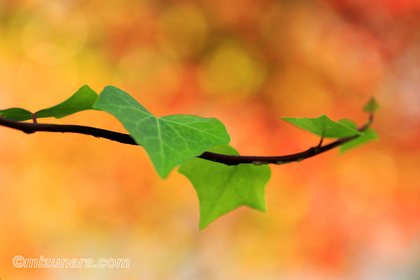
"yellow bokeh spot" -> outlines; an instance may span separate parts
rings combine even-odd
[[[201,10],[191,6],[180,6],[174,6],[165,10],[160,16],[158,20],[160,28],[160,41],[163,49],[181,58],[187,58],[199,52],[203,48],[208,31],[208,24]]]
[[[80,51],[84,45],[87,37],[88,29],[85,17],[79,12],[74,10],[68,9],[64,6],[50,4],[40,9],[38,13],[33,14],[22,22],[21,37],[21,44],[23,49],[29,58],[38,63],[46,65],[52,65],[66,61],[70,59]]]
[[[228,42],[222,44],[206,59],[202,65],[200,73],[200,81],[204,91],[212,95],[239,94],[244,95],[248,95],[257,91],[263,83],[265,79],[266,73],[265,65],[243,47],[238,44]]]
[[[122,83],[145,94],[149,94],[149,98],[156,98],[155,93],[162,97],[172,94],[173,90],[177,88],[180,80],[179,77],[178,62],[175,60],[151,48],[143,47],[127,53],[121,60],[116,72],[116,77],[119,83]]]

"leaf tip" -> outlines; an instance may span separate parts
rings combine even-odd
[[[380,106],[379,105],[376,101],[374,97],[372,97],[368,103],[364,106],[363,110],[367,112],[372,113],[376,111]]]
[[[200,231],[205,229],[209,224],[210,223],[202,223],[200,220],[199,225],[199,229]]]

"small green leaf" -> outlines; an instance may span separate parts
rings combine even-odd
[[[298,127],[313,133],[322,137],[331,138],[340,138],[349,137],[362,134],[356,129],[343,123],[335,122],[330,119],[327,116],[323,115],[316,118],[291,118],[289,117],[281,118]]]
[[[233,166],[229,166],[222,164],[198,158],[194,158],[180,165],[178,172],[184,175],[190,180],[196,191],[199,199],[200,211],[200,217],[199,228],[202,229],[222,215],[241,206],[247,206],[258,210],[265,211],[265,186],[269,180],[271,175],[270,168],[266,165],[257,166],[250,164],[242,164]],[[230,146],[225,145],[210,148],[211,152],[233,155],[238,155],[238,152]]]
[[[5,118],[14,120],[19,121],[23,121],[27,120],[32,119],[32,113],[24,109],[20,108],[8,108],[10,109],[0,110],[0,117],[4,117]]]
[[[342,119],[338,121],[336,121],[340,124],[349,128],[351,128],[355,130],[358,130],[358,128],[355,122],[351,120],[347,119]]]
[[[174,115],[161,117],[159,118],[154,116],[127,93],[113,86],[107,86],[101,93],[99,98],[93,107],[96,109],[105,111],[115,116],[124,126],[137,143],[137,144],[142,145],[147,152],[160,176],[164,179],[173,168],[190,159],[201,154],[211,147],[222,144],[226,144],[230,142],[230,138],[223,124],[216,119],[187,115]]]
[[[373,140],[377,140],[379,139],[377,133],[372,129],[366,129],[364,132],[364,134],[359,136],[356,138],[345,143],[340,145],[339,148],[340,153],[342,153],[350,149],[365,143],[368,141]]]
[[[379,105],[373,97],[372,97],[368,103],[364,106],[363,110],[367,112],[372,113],[376,111],[380,106]]]
[[[93,104],[95,103],[98,98],[98,94],[94,91],[93,91],[89,86],[85,85],[69,98],[61,103],[52,107],[45,109],[36,112],[36,117],[39,118],[51,117],[60,118],[73,114],[77,112],[85,110],[92,109]]]

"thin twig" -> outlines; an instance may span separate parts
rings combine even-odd
[[[321,141],[318,146],[312,147],[305,151],[293,154],[280,156],[244,156],[220,154],[211,152],[204,152],[199,158],[228,165],[249,164],[259,165],[266,164],[275,164],[279,165],[302,160],[309,158],[332,149],[342,144],[358,137],[358,135],[345,138],[341,138],[323,146]],[[128,134],[121,133],[87,126],[77,125],[46,124],[22,122],[0,117],[0,125],[22,131],[23,132],[29,134],[37,132],[51,132],[72,133],[76,133],[94,136],[111,140],[126,144],[135,145],[141,145],[140,143],[136,143],[134,139]],[[373,121],[373,114],[370,114],[368,122],[357,130],[361,132],[367,129]]]
[[[29,134],[37,132],[52,132],[71,133],[75,133],[89,135],[96,137],[104,138],[126,144],[138,145],[130,135],[128,134],[121,133],[92,127],[79,125],[71,125],[49,124],[22,122],[0,117],[0,125],[11,128],[19,130],[25,133]]]

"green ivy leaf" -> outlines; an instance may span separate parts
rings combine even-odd
[[[95,103],[98,98],[98,94],[92,90],[89,86],[85,85],[74,94],[71,97],[59,104],[49,108],[43,109],[35,113],[37,118],[43,118],[50,117],[61,118],[65,116],[73,114],[77,112],[85,110],[92,109],[92,105]],[[0,116],[18,121],[23,121],[28,120],[33,118],[33,114],[29,111],[25,109],[21,108],[8,108],[10,109],[0,110]]]
[[[355,130],[358,130],[358,128],[355,122],[351,120],[347,119],[342,119],[336,122],[338,123],[349,128],[351,128]]]
[[[282,119],[298,127],[308,131],[322,137],[329,138],[340,138],[349,137],[362,134],[355,128],[344,123],[337,122],[333,121],[323,114],[322,116],[315,118],[294,118],[286,117]]]
[[[265,200],[265,186],[269,180],[271,175],[270,168],[266,165],[257,166],[250,164],[243,164],[230,166],[198,158],[194,158],[180,165],[178,172],[184,175],[190,180],[196,191],[199,199],[200,211],[200,217],[199,228],[202,229],[222,215],[241,206],[247,206],[262,211],[266,211]],[[233,155],[239,155],[235,149],[227,145],[213,147],[210,151],[218,153]]]
[[[373,140],[377,140],[379,139],[377,133],[372,129],[366,129],[364,132],[364,134],[359,136],[356,138],[345,143],[340,145],[339,148],[340,153],[342,153],[350,149],[365,143],[368,141]]]
[[[175,115],[160,117],[156,117],[141,105],[127,93],[113,86],[107,86],[101,93],[93,108],[105,111],[115,116],[124,126],[137,143],[145,148],[157,171],[162,178],[165,178],[173,168],[190,159],[201,154],[211,147],[222,144],[226,144],[230,142],[230,138],[223,124],[216,119],[187,115]]]
[[[98,94],[94,91],[88,86],[84,85],[74,94],[69,98],[61,103],[52,107],[41,110],[36,113],[36,117],[39,118],[51,117],[60,118],[73,114],[77,112],[85,110],[92,109],[93,104],[95,103],[98,98]]]
[[[380,106],[379,105],[373,97],[372,97],[368,103],[364,106],[363,110],[367,112],[372,113],[376,111]]]
[[[5,118],[14,120],[19,121],[23,121],[27,120],[32,119],[32,113],[27,110],[20,108],[10,108],[8,109],[0,110],[0,116]]]

